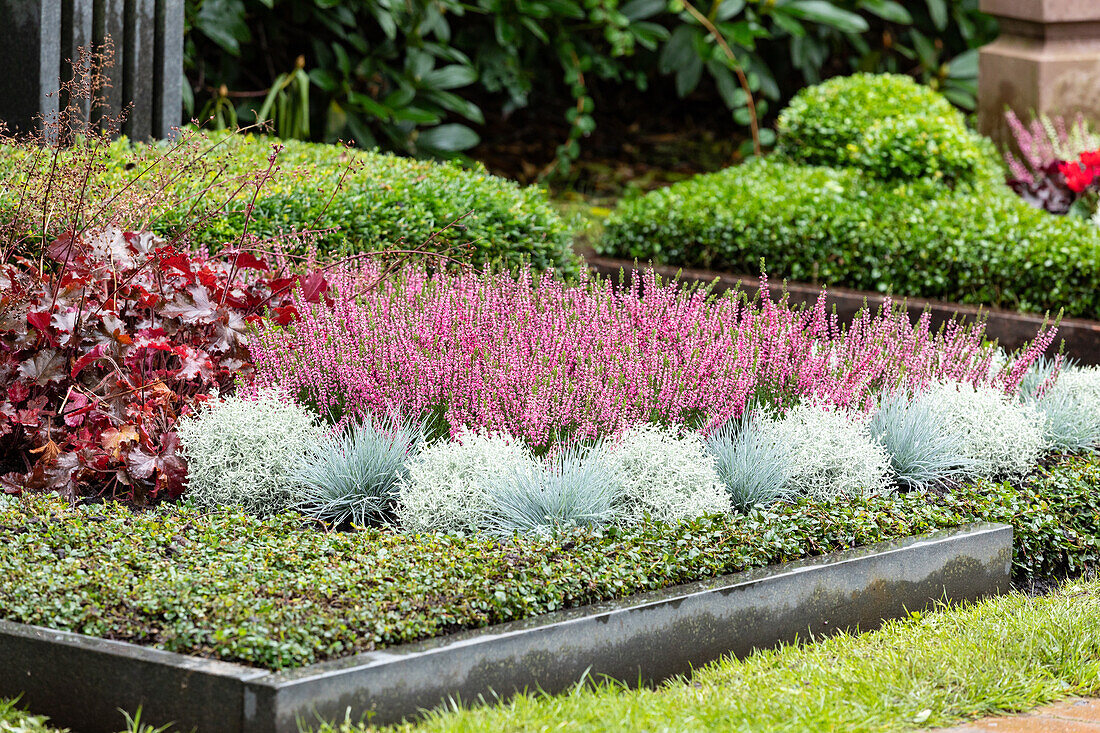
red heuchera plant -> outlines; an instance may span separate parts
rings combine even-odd
[[[268,259],[246,252],[225,252],[214,258],[167,245],[152,235],[110,228],[53,240],[38,261],[16,256],[0,267],[0,482],[6,491],[55,490],[70,498],[97,493],[140,503],[181,495],[187,467],[176,451],[175,421],[215,391],[232,391],[236,377],[248,377],[253,368],[247,350],[248,324],[266,313],[283,325],[298,317],[289,292],[299,284],[300,296],[317,303],[329,288],[322,274],[287,276]]]

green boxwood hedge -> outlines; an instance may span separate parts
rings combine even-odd
[[[799,91],[780,115],[777,124],[777,152],[793,160],[812,165],[842,166],[855,164],[864,152],[864,137],[873,128],[886,121],[918,118],[935,121],[935,131],[953,136],[954,132],[967,132],[962,115],[942,95],[906,76],[895,74],[876,74],[860,73],[851,76],[834,78]]]
[[[774,156],[705,175],[621,203],[605,222],[604,235],[596,245],[598,254],[666,264],[712,268],[748,274],[758,272],[761,258],[772,276],[842,287],[1035,312],[1065,310],[1066,315],[1100,320],[1100,233],[1085,220],[1054,216],[1031,207],[1002,185],[960,184],[952,188],[930,179],[883,181],[855,167],[830,168],[799,165]]]
[[[577,271],[577,260],[571,249],[571,230],[541,191],[488,174],[483,168],[465,169],[454,163],[436,163],[329,145],[278,140],[285,148],[277,158],[278,173],[262,187],[248,229],[254,234],[269,236],[296,229],[337,229],[316,239],[319,250],[332,255],[400,246],[419,246],[436,233],[434,244],[472,244],[472,260],[478,264],[500,260],[512,266],[525,259],[540,270],[552,267],[570,276]],[[267,169],[274,139],[251,135],[213,136],[211,150],[193,170],[174,169],[169,172],[176,176],[169,186],[172,200],[152,211],[152,230],[168,236],[185,229],[205,212],[223,204],[236,183],[196,203],[193,195],[214,170],[225,167],[218,180],[226,182]],[[225,212],[210,218],[190,234],[193,245],[214,247],[239,239],[254,187],[247,185],[228,201]],[[103,170],[96,174],[115,191],[143,169],[152,150],[123,140],[112,145]],[[12,168],[17,149],[0,147],[0,181]],[[436,234],[469,211],[459,225]],[[336,187],[350,161],[353,171]],[[151,186],[159,168],[145,177]],[[15,196],[18,185],[3,187]]]
[[[1079,573],[1100,563],[1100,458],[1070,458],[1020,485],[985,483],[962,487],[945,495],[904,494],[820,503],[781,504],[742,515],[713,517],[673,526],[655,525],[632,532],[573,533],[554,538],[518,538],[508,541],[434,535],[413,537],[375,529],[352,533],[323,532],[293,514],[260,520],[231,511],[210,513],[174,506],[138,513],[108,502],[73,508],[53,495],[30,495],[0,500],[0,618],[271,668],[285,668],[468,628],[479,627],[722,574],[982,520],[1010,523],[1015,531],[1014,571],[1018,580]]]

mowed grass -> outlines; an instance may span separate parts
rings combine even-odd
[[[563,695],[526,694],[494,706],[436,712],[423,721],[385,730],[412,733],[423,731],[898,731],[953,724],[974,717],[1025,710],[1066,697],[1100,693],[1100,579],[1069,582],[1048,596],[1030,597],[1017,593],[960,608],[944,608],[887,623],[881,630],[859,635],[841,635],[813,643],[760,652],[744,660],[725,659],[698,671],[689,679],[676,679],[655,689],[629,690],[613,682],[588,682]],[[50,733],[46,720],[22,713],[10,702],[0,702],[0,732]],[[316,729],[318,733],[354,733],[378,728],[348,723]]]
[[[1049,596],[1032,598],[1016,593],[967,607],[943,609],[890,622],[877,631],[860,635],[841,635],[818,642],[758,653],[744,660],[726,659],[655,689],[628,690],[615,683],[586,684],[564,695],[527,694],[495,706],[437,712],[418,724],[398,727],[402,731],[883,731],[907,730],[952,724],[971,718],[1026,710],[1064,697],[1100,693],[1100,580],[1070,582]],[[368,730],[362,726],[346,725],[318,729],[326,733]]]

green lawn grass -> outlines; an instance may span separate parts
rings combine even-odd
[[[675,731],[896,731],[951,724],[970,718],[1024,710],[1068,696],[1100,692],[1100,580],[1071,582],[1049,596],[1032,598],[1017,593],[970,606],[920,614],[886,624],[881,630],[857,636],[842,635],[816,643],[758,653],[744,660],[724,660],[699,671],[690,679],[673,680],[657,689],[628,690],[615,683],[588,684],[564,695],[527,694],[497,706],[436,713],[424,722],[399,728],[405,731],[597,731],[602,730]],[[325,733],[365,730],[357,725],[320,728]]]

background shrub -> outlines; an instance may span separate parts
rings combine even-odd
[[[188,463],[188,496],[197,506],[209,509],[231,506],[262,516],[285,510],[295,501],[296,472],[325,438],[326,428],[300,405],[276,393],[264,392],[254,399],[229,397],[205,404],[196,415],[182,418],[177,425],[180,448]]]
[[[335,255],[398,247],[418,247],[431,240],[431,249],[471,245],[461,258],[481,265],[498,259],[513,267],[528,259],[535,269],[553,268],[566,275],[577,272],[569,228],[538,188],[525,188],[476,168],[470,171],[454,163],[433,163],[335,146],[286,141],[276,160],[277,171],[260,187],[247,232],[264,239],[297,230],[335,229],[309,239],[324,253]],[[277,140],[260,136],[214,135],[201,158],[170,172],[172,179],[148,213],[150,230],[169,238],[186,231],[190,244],[214,248],[240,240],[256,186],[257,173],[265,170]],[[143,171],[154,148],[121,140],[113,144],[95,176],[116,191]],[[0,180],[11,174],[25,157],[26,151],[0,145]],[[0,208],[13,205],[20,188],[17,176],[8,180],[0,193]],[[221,182],[213,192],[196,199],[195,194],[216,176]],[[138,180],[137,187],[154,184],[159,177]],[[283,244],[293,249],[296,243],[286,239]],[[48,155],[39,164],[51,165]],[[456,226],[440,231],[460,219]]]
[[[196,98],[191,111],[250,121],[264,100],[254,94],[308,72],[308,83],[279,92],[294,124],[288,126],[279,114],[278,128],[319,140],[352,139],[369,148],[379,144],[418,155],[447,155],[478,143],[475,127],[492,106],[505,113],[528,105],[540,110],[559,108],[571,127],[559,150],[564,157],[576,156],[577,143],[595,127],[594,104],[617,93],[635,96],[653,83],[655,104],[667,103],[663,95],[701,95],[731,110],[738,125],[749,124],[745,96],[723,51],[694,15],[661,2],[535,0],[522,4],[477,0],[473,2],[414,0],[397,5],[353,0],[336,4],[323,0],[187,0],[186,69]],[[976,50],[996,36],[996,21],[979,11],[978,0],[929,0],[912,4],[887,0],[795,0],[791,2],[730,2],[703,9],[744,68],[763,115],[769,102],[787,98],[800,87],[826,76],[858,70],[905,71],[947,93],[953,102],[973,109],[977,73]],[[307,134],[297,109],[309,106]],[[244,91],[250,96],[222,96],[222,84],[231,92]]]
[[[959,185],[954,190],[926,181],[883,182],[857,169],[800,166],[769,157],[700,177],[621,203],[607,219],[603,238],[595,245],[599,254],[678,265],[715,268],[740,273],[758,273],[760,259],[766,259],[769,276],[879,292],[939,299],[1041,313],[1064,308],[1067,316],[1100,319],[1100,233],[1086,222],[1051,215],[1027,205],[1004,186]]]

